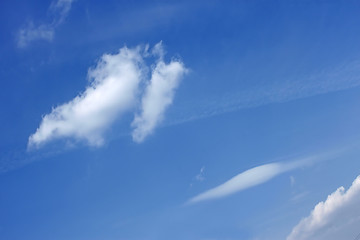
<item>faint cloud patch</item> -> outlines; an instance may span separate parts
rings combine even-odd
[[[197,174],[195,178],[196,180],[201,182],[205,180],[204,171],[205,171],[205,167],[204,166],[200,169],[200,173],[198,175]]]
[[[290,176],[290,182],[291,186],[294,186],[295,184],[295,177],[294,176]]]
[[[52,41],[54,37],[55,30],[59,25],[63,23],[68,15],[71,8],[71,5],[74,0],[59,0],[55,2],[52,2],[50,6],[48,11],[49,11],[52,17],[51,21],[48,23],[44,23],[37,25],[30,21],[22,28],[18,31],[17,36],[17,46],[20,48],[24,48],[28,46],[31,42],[39,40]]]
[[[291,201],[295,202],[299,201],[303,199],[307,196],[308,196],[310,192],[308,191],[304,191],[306,192],[302,192],[294,195],[291,199]]]
[[[191,181],[190,186],[191,188],[194,184],[194,182],[203,182],[205,179],[205,166],[203,166],[202,168],[201,166],[199,173],[194,177],[192,183]]]

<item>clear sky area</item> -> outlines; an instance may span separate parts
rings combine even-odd
[[[279,240],[360,240],[360,40],[360,1],[184,1],[12,0],[1,0],[0,5],[0,160],[0,239],[11,240]]]

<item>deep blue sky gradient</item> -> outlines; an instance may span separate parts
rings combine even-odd
[[[23,49],[16,46],[16,32],[30,20],[35,24],[52,21],[48,11],[51,1],[13,1],[3,0],[0,4],[0,77],[2,84],[0,99],[1,118],[0,131],[0,239],[74,240],[223,239],[284,239],[301,218],[308,215],[313,206],[341,185],[348,186],[360,172],[359,153],[360,87],[360,71],[348,73],[347,67],[360,63],[360,3],[356,1],[113,1],[78,0],[74,2],[66,20],[56,28],[53,41],[36,40]],[[162,39],[169,59],[173,56],[181,59],[190,71],[177,90],[174,103],[166,114],[163,124],[144,143],[138,144],[131,141],[129,124],[133,116],[124,116],[107,134],[105,145],[99,148],[89,147],[82,143],[72,148],[66,148],[61,140],[50,144],[37,151],[26,152],[28,138],[38,127],[42,117],[54,107],[70,100],[83,91],[87,83],[87,72],[104,53],[114,53],[125,45],[130,47],[148,43],[152,46]],[[281,175],[266,183],[222,199],[187,206],[183,204],[190,198],[229,179],[239,173],[255,166],[276,161],[289,161],[299,157],[328,152],[339,148],[349,148],[345,152],[326,161]],[[339,68],[342,76],[353,78],[352,85],[345,79],[335,79],[339,90],[335,92],[326,78]],[[259,104],[251,104],[269,91],[276,100],[267,97]],[[287,98],[281,97],[289,94],[285,86],[296,86],[297,92]],[[204,181],[196,181],[196,175],[205,166]],[[311,93],[311,86],[319,83],[324,91]],[[229,103],[236,103],[234,109],[223,111]],[[244,92],[249,93],[250,101],[241,100]],[[295,184],[291,185],[290,176],[295,177]],[[304,195],[297,200],[291,200],[299,194]]]

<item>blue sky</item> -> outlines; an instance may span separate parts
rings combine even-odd
[[[165,240],[169,239],[208,240],[262,240],[355,239],[359,233],[360,165],[360,131],[358,127],[360,116],[360,4],[356,1],[108,1],[63,0],[45,1],[5,1],[0,2],[0,78],[2,82],[0,105],[1,110],[0,139],[0,239],[77,240]]]

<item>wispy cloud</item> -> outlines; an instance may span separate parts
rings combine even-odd
[[[187,71],[182,62],[174,60],[167,64],[164,61],[164,52],[160,41],[153,49],[153,54],[160,57],[153,70],[150,82],[147,86],[141,102],[141,114],[136,115],[132,125],[134,128],[132,135],[134,141],[138,142],[142,142],[146,136],[152,133],[156,125],[163,119],[163,115],[167,107],[172,104],[176,88],[177,88],[183,76]]]
[[[230,112],[276,103],[280,103],[309,97],[322,94],[344,90],[360,86],[360,61],[355,61],[342,64],[328,69],[324,69],[318,72],[312,74],[295,77],[291,79],[282,79],[251,88],[239,91],[225,93],[220,96],[206,96],[206,99],[198,98],[179,105],[166,123],[168,126],[210,117]]]
[[[310,192],[308,191],[304,191],[306,192],[302,192],[295,195],[291,198],[291,201],[295,202],[305,198],[305,197],[309,195]]]
[[[359,228],[360,224],[360,175],[354,181],[349,189],[346,191],[344,187],[340,187],[336,191],[329,195],[325,201],[317,204],[309,216],[301,220],[298,225],[295,226],[290,234],[287,238],[287,240],[310,240],[314,239],[321,240],[355,239],[358,234],[360,234]]]
[[[64,22],[64,21],[68,15],[71,9],[71,7],[72,3],[76,0],[59,0],[56,2],[52,2],[52,3],[49,8],[53,15],[54,16],[53,23],[55,26],[60,24]]]
[[[90,146],[98,146],[102,145],[104,141],[103,134],[110,127],[112,123],[126,112],[130,110],[134,110],[138,102],[138,98],[141,97],[141,85],[147,85],[142,101],[140,116],[136,116],[133,124],[135,128],[133,135],[135,141],[141,142],[148,134],[152,133],[154,129],[160,122],[166,109],[171,103],[174,96],[174,92],[182,76],[186,69],[180,60],[173,60],[169,63],[165,63],[163,59],[163,54],[157,56],[158,58],[156,66],[151,75],[151,80],[146,79],[149,67],[144,61],[144,57],[154,56],[156,52],[163,51],[162,43],[158,43],[154,48],[156,51],[151,54],[148,53],[148,48],[139,46],[131,49],[126,47],[120,49],[119,53],[113,55],[109,54],[103,55],[95,68],[89,70],[89,76],[90,84],[85,91],[70,101],[52,109],[51,113],[44,116],[39,127],[34,134],[30,136],[28,144],[29,148],[37,148],[50,141],[55,139],[66,138],[71,138],[77,140],[85,140]]]
[[[323,157],[317,156],[316,156],[288,162],[277,162],[263,165],[252,168],[243,172],[239,174],[222,184],[209,190],[194,197],[187,202],[190,204],[213,199],[222,198],[246,189],[266,182],[278,175],[312,163],[321,159]]]
[[[27,25],[19,30],[17,36],[17,46],[21,48],[28,46],[31,42],[35,41],[40,40],[52,41],[54,37],[56,27],[63,23],[68,15],[71,8],[72,2],[75,0],[58,0],[57,2],[53,2],[49,7],[49,11],[52,16],[51,22],[36,25],[31,21],[27,23]]]

